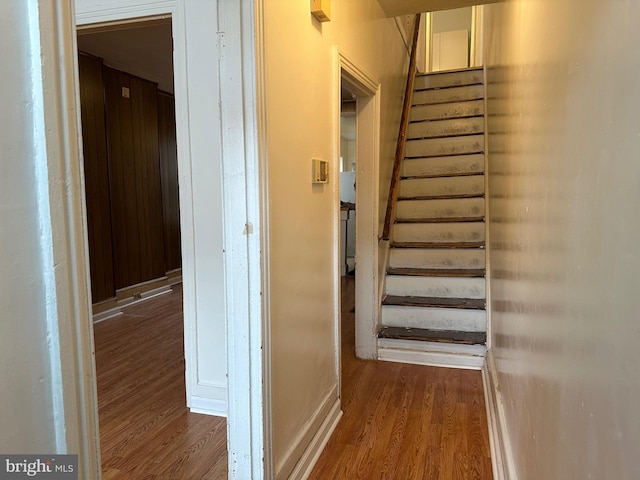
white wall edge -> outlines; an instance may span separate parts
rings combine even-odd
[[[338,388],[336,384],[328,393],[289,447],[286,452],[275,467],[275,479],[293,479],[293,472],[297,471],[298,464],[304,460],[306,454],[310,459],[315,439],[321,431],[325,423],[337,405],[338,410],[340,410],[340,400],[338,396]]]
[[[256,121],[257,133],[257,162],[253,186],[259,189],[259,194],[256,199],[260,202],[257,212],[261,221],[261,232],[259,246],[262,252],[270,252],[270,224],[268,162],[267,114],[266,71],[264,0],[254,0],[255,8],[255,18],[254,22],[255,32]],[[254,278],[255,285],[261,279],[262,301],[261,309],[262,319],[262,375],[263,383],[262,398],[263,402],[262,409],[262,436],[263,478],[272,479],[274,475],[272,444],[272,427],[273,423],[272,394],[271,331],[270,259],[269,255],[263,255],[261,259],[262,271],[260,276]]]
[[[440,367],[462,369],[481,370],[484,363],[484,356],[439,352],[429,352],[398,348],[383,347],[382,344],[378,349],[378,360],[385,361]]]
[[[303,480],[308,478],[321,454],[338,424],[343,414],[340,400],[336,399],[329,413],[326,417],[316,434],[307,448],[304,452],[300,460],[289,477],[289,480]]]
[[[341,93],[342,79],[338,45],[332,45],[333,74],[332,109],[333,133],[333,159],[331,173],[331,178],[336,179],[332,182],[333,206],[333,217],[332,221],[334,230],[334,256],[333,263],[336,269],[333,286],[334,320],[333,324],[334,334],[334,342],[333,346],[335,374],[338,386],[337,390],[338,398],[342,394],[342,362],[341,349],[342,327],[342,277],[348,274],[347,266],[339,263],[341,259],[341,233],[342,219],[340,191],[341,178],[340,173],[340,149],[341,117]],[[347,253],[345,244],[345,258]]]
[[[503,406],[497,378],[497,373],[494,361],[493,352],[489,350],[484,364],[482,368],[482,375],[488,424],[493,476],[495,480],[518,480],[515,472],[508,434],[506,428]]]
[[[229,478],[260,480],[270,476],[270,408],[265,391],[269,391],[270,377],[268,366],[270,355],[270,341],[268,335],[269,310],[263,302],[263,287],[268,288],[268,264],[263,262],[262,247],[268,232],[268,217],[265,213],[266,151],[264,144],[266,129],[264,118],[266,106],[263,42],[257,42],[263,34],[264,25],[262,0],[240,0],[235,2],[217,2],[218,25],[212,25],[218,36],[218,63],[220,79],[220,102],[223,203],[224,207],[225,289],[227,345]]]
[[[195,413],[215,416],[224,417],[228,417],[228,405],[226,400],[215,399],[193,396],[190,399],[190,406],[189,408],[190,412]]]

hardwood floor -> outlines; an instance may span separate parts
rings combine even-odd
[[[309,478],[313,480],[337,479],[362,480],[390,479],[409,480],[492,479],[487,423],[480,372],[355,359],[354,278],[342,277],[342,404],[344,415]]]
[[[182,301],[182,286],[175,286],[173,292],[124,309],[125,315],[94,325],[103,480],[227,479],[226,422],[224,418],[190,413],[186,406],[185,394]]]
[[[342,350],[342,398],[344,415],[309,478],[315,480],[389,479],[406,480],[492,479],[491,465],[481,377],[479,372],[360,360],[355,358],[353,277],[343,279]],[[94,325],[102,458],[104,480],[227,479],[226,422],[221,418],[189,413],[185,405],[182,317],[182,292],[179,286],[173,292],[125,309],[125,315]]]

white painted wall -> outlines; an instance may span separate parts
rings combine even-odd
[[[385,206],[394,151],[406,72],[407,54],[402,39],[393,19],[386,19],[377,1],[333,2],[331,21],[321,24],[310,15],[308,2],[264,1],[267,116],[267,145],[269,201],[269,238],[272,395],[273,455],[277,478],[285,478],[295,464],[326,413],[325,403],[336,401],[338,384],[336,358],[336,321],[338,313],[338,261],[339,89],[335,76],[333,47],[382,86],[380,155],[381,197]],[[331,170],[330,183],[326,185],[311,185],[311,158],[329,160]]]
[[[640,417],[638,413],[640,347],[638,293],[640,282],[640,229],[637,218],[640,201],[640,151],[638,113],[640,102],[640,63],[638,58],[640,3],[631,1],[574,0],[565,2],[519,0],[485,7],[488,101],[491,286],[493,331],[493,351],[515,471],[519,479],[639,479]]]
[[[0,337],[0,398],[0,450],[4,453],[71,453],[79,455],[79,478],[97,478],[99,461],[96,407],[88,284],[87,242],[82,233],[84,197],[82,192],[76,117],[77,93],[75,56],[64,53],[74,51],[72,2],[60,0],[56,2],[0,2],[0,40],[4,46],[0,64],[3,74],[0,144],[3,154],[0,189],[0,316],[3,325]]]
[[[30,72],[30,50],[27,2],[0,2],[0,43],[4,46],[0,62],[4,87],[0,92],[0,103],[4,106],[0,111],[0,148],[2,152],[2,172],[0,179],[0,314],[2,329],[0,344],[0,407],[4,413],[0,417],[0,451],[4,453],[50,453],[56,451],[51,378],[48,354],[45,294],[41,252],[41,244],[36,187],[34,136],[34,104]]]

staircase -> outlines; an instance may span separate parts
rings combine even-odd
[[[414,363],[473,368],[481,368],[486,348],[484,149],[484,90],[482,69],[469,69],[452,72],[418,75],[415,80],[398,192],[395,222],[392,230],[389,266],[385,277],[385,291],[381,311],[381,326],[378,337],[379,358]]]

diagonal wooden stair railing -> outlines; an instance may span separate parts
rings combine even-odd
[[[382,240],[389,240],[393,221],[394,212],[397,200],[397,193],[400,175],[402,161],[404,156],[404,151],[406,136],[406,132],[409,120],[409,114],[411,106],[411,100],[416,72],[416,55],[421,15],[420,13],[415,16],[414,30],[406,85],[404,99],[403,108],[401,116],[399,132],[396,149],[388,198],[384,225],[383,229]]]

